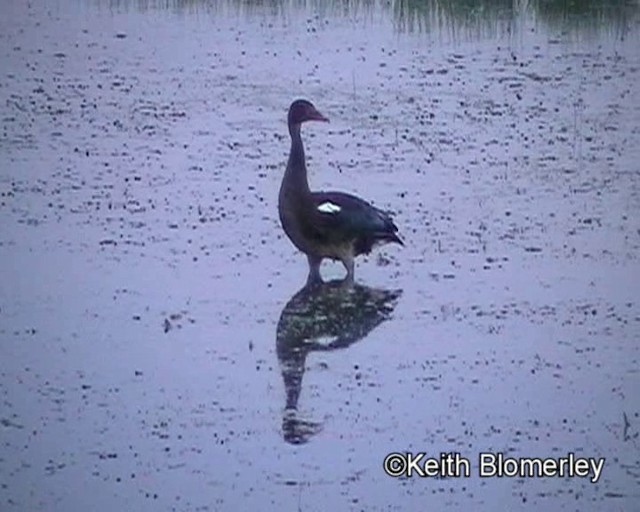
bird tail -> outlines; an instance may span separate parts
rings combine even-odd
[[[380,238],[383,240],[390,243],[396,243],[402,246],[404,246],[405,245],[401,238],[396,234],[394,233],[386,233]]]
[[[388,243],[396,243],[402,246],[405,245],[401,238],[393,231],[387,231],[381,232],[376,233],[373,240],[375,245],[382,245]]]

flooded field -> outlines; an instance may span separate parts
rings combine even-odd
[[[16,511],[455,510],[636,511],[640,496],[640,10],[637,2],[585,2],[567,11],[565,2],[306,2],[52,1],[44,3],[8,0],[0,24],[0,510]],[[281,231],[276,201],[290,145],[285,112],[297,97],[309,98],[332,122],[303,127],[312,189],[344,189],[393,212],[407,247],[388,246],[357,262],[355,288],[330,283],[316,290],[304,289],[308,263]],[[484,451],[512,458],[605,458],[600,475],[479,477],[478,458]],[[389,477],[382,463],[391,452],[458,453],[472,462],[469,477]],[[328,263],[321,269],[327,282],[343,277],[342,266]]]

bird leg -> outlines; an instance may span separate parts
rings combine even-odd
[[[353,284],[354,282],[354,260],[353,256],[349,255],[341,259],[342,262],[347,272],[347,274],[344,280],[346,283]]]
[[[320,271],[320,266],[322,259],[316,256],[307,255],[309,266],[309,272],[307,280],[307,285],[317,284],[322,282]]]

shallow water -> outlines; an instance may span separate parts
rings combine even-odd
[[[536,2],[509,10],[510,2],[480,2],[477,10],[431,1],[423,11],[409,2],[326,4],[319,2],[224,3],[184,2],[25,3],[13,0],[0,21],[0,256],[4,275],[0,287],[0,509],[5,510],[407,510],[446,507],[456,510],[633,510],[640,497],[639,290],[640,202],[640,19],[637,3],[567,13]],[[332,122],[303,129],[312,186],[353,191],[394,213],[407,247],[388,246],[356,264],[357,288],[303,290],[307,263],[283,235],[277,217],[277,194],[289,147],[284,115],[291,99],[309,97]],[[471,478],[390,478],[381,469],[385,455],[394,451],[459,452],[474,464],[480,451],[500,452],[513,457],[606,457],[602,478],[594,484],[587,478],[479,478],[474,466]],[[343,276],[340,265],[322,267],[327,280]]]

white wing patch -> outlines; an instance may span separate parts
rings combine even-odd
[[[329,201],[325,201],[327,202],[322,203],[317,207],[318,211],[322,212],[323,213],[333,214],[337,213],[341,211],[341,207]]]

